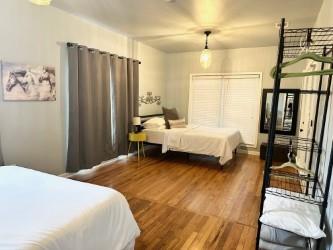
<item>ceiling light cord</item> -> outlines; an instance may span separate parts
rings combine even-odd
[[[208,47],[208,37],[211,33],[211,31],[205,31],[204,33],[206,36],[205,47],[200,56],[200,63],[204,69],[208,69],[211,64],[211,60],[212,56],[211,57],[211,52]]]
[[[211,31],[205,31],[204,33],[206,36],[205,49],[208,49],[208,37],[211,33]]]

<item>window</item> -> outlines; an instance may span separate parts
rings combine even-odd
[[[212,127],[230,127],[239,129],[245,145],[256,147],[258,134],[259,113],[261,86],[261,73],[250,73],[248,74],[227,74],[205,75],[192,75],[190,87],[189,110],[189,123]]]

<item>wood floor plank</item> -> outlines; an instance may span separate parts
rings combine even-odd
[[[75,179],[99,185],[111,187],[119,191],[125,195],[141,230],[141,234],[136,243],[136,249],[206,249],[247,250],[254,249],[260,197],[263,163],[257,156],[239,155],[221,170],[215,160],[205,157],[191,156],[189,161],[185,154],[173,152],[163,155],[153,150],[148,152],[148,156],[138,163],[135,156],[121,160],[98,169],[88,178],[81,176],[74,176]]]

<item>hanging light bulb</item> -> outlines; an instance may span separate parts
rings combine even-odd
[[[52,0],[29,0],[30,2],[36,5],[45,6],[50,5]]]
[[[211,33],[211,31],[205,31],[206,39],[205,47],[201,54],[200,59],[200,64],[201,64],[203,68],[207,69],[211,64],[211,52],[208,47],[208,37]]]

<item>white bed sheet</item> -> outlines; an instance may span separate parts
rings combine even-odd
[[[52,250],[120,250],[124,248],[139,235],[140,231],[131,212],[125,197],[115,190],[108,188],[71,180],[23,168],[11,166],[0,167],[0,250],[39,250],[43,249]]]
[[[162,154],[169,150],[200,154],[215,156],[216,157],[220,157],[220,164],[222,165],[232,159],[233,151],[241,142],[241,136],[239,130],[232,128],[215,128],[193,125],[189,125],[185,128],[179,128],[159,130],[149,129],[144,130],[147,134],[147,141],[151,143],[162,144]]]
[[[161,146],[164,142],[164,138],[165,134],[167,131],[167,129],[144,129],[143,131],[146,133],[147,137],[147,142],[155,144],[161,144]]]

